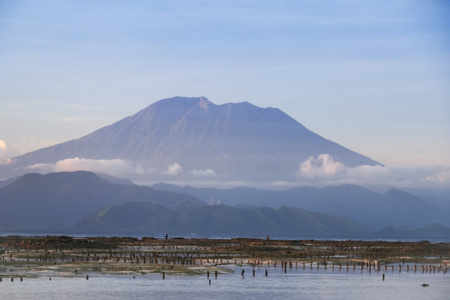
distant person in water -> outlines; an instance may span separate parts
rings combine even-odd
[[[165,233],[165,240],[168,240],[168,235],[169,234]]]

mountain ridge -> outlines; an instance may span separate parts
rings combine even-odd
[[[328,154],[337,162],[350,167],[361,165],[381,165],[379,163],[316,134],[277,108],[260,108],[248,102],[232,103],[217,105],[202,97],[197,98],[175,97],[155,102],[137,113],[95,131],[83,137],[31,152],[14,158],[10,165],[0,166],[0,174],[8,173],[12,176],[28,172],[30,168],[37,169],[68,159],[107,160],[122,160],[133,164],[141,171],[134,174],[136,178],[154,180],[162,178],[185,180],[243,181],[254,182],[287,181],[298,181],[297,174],[300,164],[311,157]],[[171,166],[178,167],[171,170]]]
[[[294,201],[303,200],[296,194],[301,188],[284,191],[268,191],[249,188],[233,188],[229,198],[223,198],[211,199],[211,205],[188,193],[157,190],[159,184],[152,188],[131,184],[127,181],[108,177],[104,179],[91,172],[79,171],[70,173],[66,172],[46,174],[26,174],[8,185],[0,189],[0,231],[5,232],[51,233],[68,234],[107,234],[136,235],[161,234],[168,231],[172,234],[188,235],[193,234],[215,236],[251,236],[257,235],[294,236],[340,238],[346,237],[359,238],[428,238],[441,239],[450,237],[450,230],[447,225],[435,220],[426,219],[424,225],[417,223],[405,228],[385,222],[383,227],[379,230],[369,228],[357,220],[356,216],[362,215],[363,219],[368,219],[367,211],[374,214],[373,218],[378,219],[382,217],[372,207],[360,211],[356,206],[350,215],[340,215],[331,211],[314,211],[300,207],[287,207],[292,199],[283,202],[279,199],[293,197]],[[381,210],[392,210],[394,217],[400,212],[395,207],[397,201],[395,197],[401,196],[400,205],[404,205],[403,201],[422,201],[409,194],[393,190],[380,195],[360,186],[344,185],[345,186],[322,188],[306,188],[310,199],[306,199],[309,203],[318,202],[319,206],[333,206],[320,198],[313,198],[322,193],[326,196],[325,201],[334,201],[344,210],[349,210],[349,205],[356,199],[364,199],[368,195],[379,196],[387,195],[387,201],[393,201],[394,209],[380,202]],[[410,211],[402,221],[408,221],[423,214],[424,208],[417,209],[412,205],[405,208]],[[341,202],[339,191],[351,199],[350,204]],[[251,203],[252,199],[263,200],[258,207],[244,204]],[[228,199],[236,201],[239,205],[232,206],[228,205]],[[208,189],[205,194],[214,195],[214,189]],[[448,220],[448,212],[443,212],[444,220]],[[268,200],[272,201],[272,208],[266,205]],[[241,194],[249,191],[256,194]],[[260,198],[267,193],[267,199]],[[373,198],[375,205],[379,201]],[[169,184],[161,187],[170,188]],[[242,201],[247,196],[249,201]]]
[[[0,218],[4,224],[14,228],[21,228],[25,230],[48,230],[53,228],[68,229],[87,213],[109,206],[135,201],[150,202],[169,208],[183,202],[187,201],[193,206],[206,204],[193,196],[165,191],[157,191],[148,187],[125,184],[115,184],[103,179],[91,172],[78,171],[76,172],[68,172],[52,173],[44,175],[35,173],[24,175],[9,185],[0,189]]]
[[[278,191],[244,187],[238,187],[226,189],[210,188],[198,188],[190,186],[179,186],[161,183],[152,185],[152,188],[190,194],[206,202],[212,198],[228,205],[246,205],[255,207],[262,206],[274,207],[286,206],[299,208],[314,212],[325,213],[351,219],[371,230],[380,230],[388,226],[393,226],[399,229],[406,230],[425,226],[431,223],[437,222],[450,227],[448,212],[439,208],[446,206],[437,206],[435,201],[425,200],[419,197],[405,192],[392,189],[384,193],[378,193],[362,186],[347,184],[339,186],[327,186],[320,188],[316,187],[304,186]]]
[[[263,207],[252,209],[245,209],[221,205],[213,206],[207,206],[186,210],[180,210],[166,211],[148,204],[132,202],[109,208],[105,211],[95,212],[87,216],[73,227],[79,232],[94,234],[98,232],[99,228],[110,233],[119,233],[123,234],[136,233],[156,235],[165,232],[172,234],[183,234],[194,233],[200,235],[235,235],[240,236],[255,235],[316,236],[340,236],[347,237],[368,234],[366,230],[350,220],[329,215],[309,212],[304,210],[284,207],[274,209]],[[130,216],[129,210],[141,212],[143,217],[131,227],[127,226],[136,219]],[[113,210],[114,217],[108,215]]]

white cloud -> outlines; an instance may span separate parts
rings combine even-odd
[[[348,167],[339,162],[336,162],[329,154],[320,154],[317,158],[311,157],[300,164],[296,175],[301,182],[316,185],[337,185],[346,183],[367,186],[388,186],[400,188],[429,187],[450,187],[450,167],[446,166],[432,166],[416,168],[394,168],[378,165],[374,166],[364,165],[353,167]]]
[[[298,171],[297,175],[301,177],[313,178],[320,177],[318,178],[326,177],[330,177],[341,171],[345,168],[343,164],[334,161],[330,155],[326,154],[320,154],[315,160],[312,156],[305,161],[301,163]]]
[[[427,171],[423,172],[428,174],[426,177],[426,181],[432,183],[445,183],[449,184],[450,182],[450,167],[448,166],[435,166],[433,167],[429,167],[427,168],[428,172]]]
[[[212,169],[208,169],[200,170],[194,169],[190,172],[193,176],[200,177],[206,177],[215,176],[216,174],[214,170]]]
[[[102,159],[101,160],[87,159],[75,157],[73,158],[61,160],[53,164],[37,164],[26,167],[27,169],[36,170],[43,172],[70,172],[82,170],[108,174],[114,176],[136,175],[141,175],[145,173],[145,171],[141,165],[132,163],[132,162],[120,159],[114,159],[110,160]]]
[[[10,147],[10,146],[6,141],[2,140],[0,140],[0,165],[3,165],[8,164],[13,161],[11,159],[11,158],[19,155],[20,154],[19,151],[16,150]]]
[[[180,164],[176,163],[172,163],[174,164],[170,164],[166,170],[162,172],[163,174],[170,175],[174,176],[177,175],[181,174],[183,172],[183,168]]]
[[[26,167],[28,170],[43,173],[84,170],[99,173],[103,173],[122,178],[127,178],[141,182],[148,181],[154,183],[161,180],[161,174],[167,175],[166,182],[171,182],[169,178],[182,180],[178,176],[183,174],[188,176],[177,184],[186,184],[204,186],[251,186],[263,188],[271,187],[279,189],[303,185],[321,186],[332,185],[352,184],[365,186],[369,188],[383,188],[387,187],[404,188],[414,188],[418,187],[429,188],[450,188],[450,166],[429,166],[410,168],[395,168],[378,165],[374,166],[364,165],[353,167],[348,167],[337,161],[328,154],[322,154],[316,157],[311,157],[299,164],[297,174],[297,180],[266,183],[250,182],[231,182],[217,181],[217,173],[212,169],[194,169],[184,173],[183,168],[179,163],[170,164],[162,173],[150,168],[144,168],[139,164],[130,161],[118,159],[107,160],[103,159],[98,160],[79,158],[73,158],[61,160],[53,164],[37,164]]]

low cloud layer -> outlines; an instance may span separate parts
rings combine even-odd
[[[98,173],[102,173],[121,178],[128,177],[126,178],[141,180],[145,180],[145,178],[153,178],[163,179],[174,178],[185,179],[190,177],[195,178],[207,178],[216,176],[216,172],[211,169],[194,169],[185,173],[183,167],[177,162],[168,165],[166,169],[160,170],[153,168],[148,168],[144,169],[141,165],[127,160],[117,159],[108,160],[106,159],[100,159],[100,160],[75,157],[75,158],[66,159],[50,164],[43,164],[45,163],[31,165],[25,168],[29,171],[44,173],[57,172],[70,172],[84,170]]]
[[[19,151],[16,150],[10,147],[10,145],[5,141],[0,139],[0,165],[8,163],[10,160],[10,158],[17,156],[20,154]]]
[[[97,160],[80,158],[76,157],[76,158],[65,159],[59,161],[54,164],[37,164],[26,167],[27,169],[34,170],[46,173],[47,172],[70,172],[82,170],[108,174],[114,176],[122,177],[129,175],[140,175],[144,174],[144,170],[140,164],[135,164],[129,161],[118,159],[107,160],[105,159]]]
[[[210,169],[200,170],[195,169],[191,171],[190,174],[196,177],[208,177],[215,176],[216,174],[214,170]]]
[[[179,175],[182,173],[183,173],[183,168],[180,164],[176,163],[173,163],[169,165],[166,170],[162,172],[163,174],[168,175],[174,176]]]
[[[296,175],[301,183],[317,185],[356,184],[366,186],[391,186],[401,188],[428,187],[445,187],[450,185],[450,167],[446,166],[433,166],[414,168],[395,168],[377,165],[373,166],[365,165],[353,167],[348,167],[339,162],[335,161],[329,154],[321,154],[315,158],[310,157],[300,164]]]
[[[360,185],[372,188],[381,187],[410,188],[424,187],[429,188],[450,188],[450,166],[433,166],[410,168],[396,168],[378,165],[374,166],[365,165],[353,167],[349,167],[339,162],[328,154],[322,154],[315,157],[310,157],[299,164],[296,175],[297,181],[282,181],[269,183],[253,182],[222,182],[214,169],[198,169],[184,170],[182,165],[176,162],[169,165],[164,169],[143,168],[140,164],[125,160],[119,159],[108,160],[104,159],[97,160],[93,159],[77,158],[79,157],[61,160],[53,164],[36,164],[27,167],[27,171],[44,173],[57,172],[69,172],[83,170],[106,174],[120,178],[128,178],[137,182],[150,184],[161,181],[168,182],[176,182],[183,185],[187,184],[192,185],[201,183],[202,186],[246,186],[261,187],[262,183],[266,189],[270,185],[275,188],[287,188],[302,185],[320,186],[350,184]],[[3,164],[7,163],[4,159]]]
[[[315,178],[329,178],[335,175],[345,169],[345,166],[341,163],[334,161],[330,155],[326,154],[321,154],[316,158],[310,157],[310,158],[301,163],[299,169],[297,173],[300,177]]]

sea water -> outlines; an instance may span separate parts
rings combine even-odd
[[[209,278],[205,275],[172,275],[166,274],[164,280],[161,274],[131,275],[105,275],[92,273],[87,280],[85,274],[73,277],[49,277],[26,278],[21,282],[17,277],[12,283],[10,278],[4,278],[0,285],[0,299],[127,299],[290,299],[436,299],[450,299],[450,274],[436,273],[423,273],[419,270],[406,272],[405,267],[400,273],[398,269],[378,272],[351,268],[347,271],[345,267],[331,269],[302,267],[299,263],[298,268],[294,267],[285,269],[264,266],[255,268],[254,277],[252,267],[232,265],[227,267],[233,272],[219,273],[216,279],[212,271]],[[423,287],[424,282],[429,286]]]

